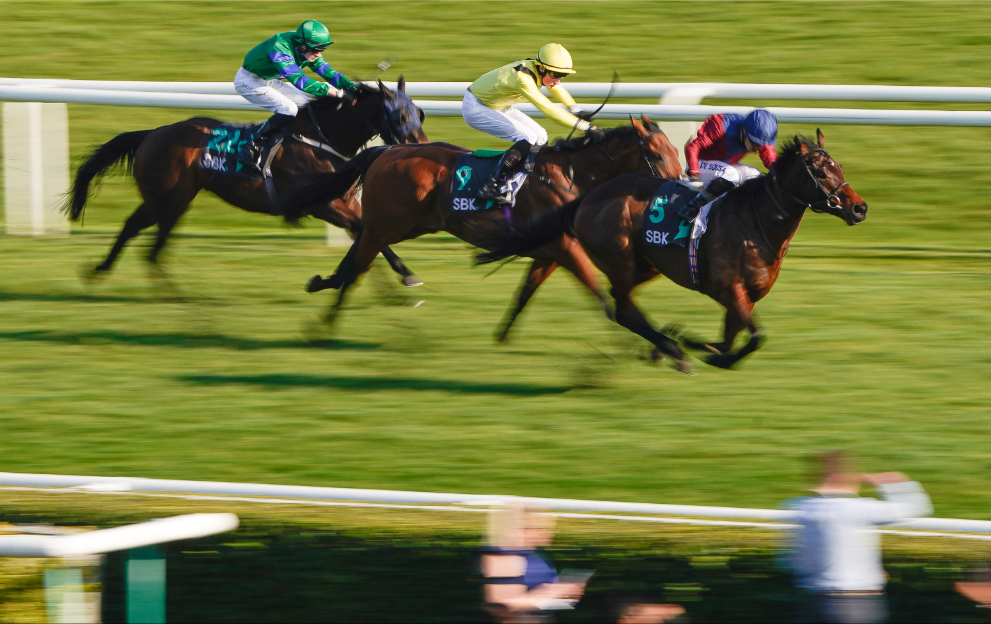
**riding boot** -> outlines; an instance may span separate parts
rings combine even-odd
[[[252,156],[257,168],[261,170],[264,164],[262,161],[265,151],[264,147],[271,137],[275,135],[285,127],[295,116],[276,113],[262,124],[255,137],[252,147]]]
[[[712,201],[713,197],[703,189],[692,199],[685,204],[677,213],[677,217],[685,221],[690,222],[694,221],[703,206]]]
[[[533,146],[527,140],[520,140],[515,143],[505,154],[490,178],[485,182],[478,192],[479,197],[509,204],[510,199],[499,195],[501,181],[513,174],[529,153]]]

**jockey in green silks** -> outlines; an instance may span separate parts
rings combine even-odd
[[[490,180],[478,191],[481,197],[498,199],[497,183],[502,176],[511,172],[529,153],[532,146],[547,143],[547,133],[539,124],[512,105],[529,101],[548,117],[567,127],[583,132],[595,127],[588,120],[580,117],[581,112],[574,100],[561,83],[564,77],[575,72],[570,54],[561,44],[551,43],[540,48],[536,58],[514,62],[484,74],[471,84],[463,99],[462,115],[469,126],[496,137],[515,142]],[[551,95],[567,108],[557,107],[539,91],[541,87],[547,88]]]
[[[330,95],[353,101],[357,87],[353,82],[330,66],[321,54],[333,42],[327,28],[318,21],[306,20],[296,30],[279,33],[254,47],[247,54],[235,77],[234,83],[236,92],[252,103],[274,113],[261,127],[257,141],[259,145],[286,125],[294,118],[300,107],[315,97]],[[302,68],[310,68],[327,82],[312,80],[303,73]]]

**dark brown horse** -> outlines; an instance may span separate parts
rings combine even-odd
[[[286,202],[285,215],[291,221],[306,215],[312,208],[344,194],[360,177],[363,181],[362,232],[331,278],[313,277],[307,285],[309,293],[328,288],[340,288],[340,294],[327,319],[333,319],[341,307],[346,292],[384,247],[428,233],[445,231],[475,245],[486,229],[507,230],[510,226],[502,210],[460,212],[451,210],[451,181],[457,161],[466,149],[443,143],[367,150],[336,173],[314,175],[312,183]],[[631,119],[631,126],[595,131],[573,140],[561,140],[539,152],[531,175],[518,194],[513,214],[525,220],[552,209],[618,176],[633,172],[654,173],[673,178],[681,176],[677,153],[662,131],[644,116],[641,122]],[[589,259],[571,237],[563,234],[525,255],[534,259],[517,295],[517,301],[496,336],[504,340],[512,324],[533,293],[559,265],[572,272],[608,308]]]
[[[843,170],[823,148],[823,134],[817,131],[817,145],[800,136],[783,148],[780,157],[767,174],[729,191],[710,211],[707,229],[697,244],[699,286],[694,285],[687,249],[674,245],[656,247],[645,244],[643,213],[664,181],[641,175],[622,176],[514,233],[498,232],[498,241],[490,235],[483,243],[494,251],[478,256],[481,264],[517,255],[524,255],[569,231],[573,233],[595,265],[609,277],[616,306],[616,322],[655,344],[654,358],[664,354],[672,356],[681,372],[691,371],[678,344],[668,335],[652,328],[631,298],[635,287],[662,274],[682,287],[699,290],[727,308],[722,342],[708,343],[681,337],[686,347],[710,352],[706,363],[728,369],[761,346],[763,336],[752,316],[753,305],[767,295],[777,278],[783,258],[807,208],[837,216],[851,226],[865,220],[868,206],[844,179]],[[734,338],[745,328],[750,332],[749,342],[733,353]]]
[[[158,224],[158,234],[147,258],[154,268],[172,230],[195,196],[203,189],[211,191],[230,204],[251,212],[280,215],[279,207],[273,205],[260,179],[246,179],[204,170],[199,165],[200,157],[213,129],[222,123],[212,118],[195,118],[154,129],[121,134],[95,150],[79,169],[65,207],[72,222],[82,217],[93,180],[119,165],[134,176],[144,201],[127,220],[107,258],[85,276],[91,278],[110,271],[117,257],[129,240],[148,227]],[[290,194],[304,175],[335,170],[377,134],[391,144],[427,142],[420,124],[424,116],[403,91],[405,83],[401,77],[398,92],[391,91],[379,83],[378,89],[361,84],[353,107],[333,97],[319,98],[304,106],[286,128],[287,136],[271,161],[272,180],[278,198]],[[355,197],[356,189],[351,189],[339,199],[312,207],[311,215],[358,235],[361,227],[361,206]],[[412,286],[421,284],[391,249],[382,249],[393,270],[402,275],[404,284]]]

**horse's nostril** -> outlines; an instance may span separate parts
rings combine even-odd
[[[854,206],[852,210],[855,215],[859,217],[866,216],[867,208],[866,204],[860,204]]]

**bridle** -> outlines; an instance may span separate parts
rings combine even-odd
[[[789,215],[778,199],[778,194],[782,194],[794,202],[817,213],[840,210],[843,206],[838,203],[839,199],[837,193],[844,187],[850,184],[844,180],[831,191],[827,190],[817,177],[813,174],[808,162],[808,154],[823,153],[829,158],[828,153],[823,149],[817,148],[809,151],[803,158],[803,165],[806,172],[820,191],[824,193],[824,198],[810,203],[781,188],[778,182],[776,170],[771,171],[767,177],[768,183],[773,185],[773,190],[768,187],[768,194],[775,206],[778,216],[785,220]],[[757,212],[755,203],[751,197],[751,206],[753,214],[768,249],[774,249],[765,230]],[[775,253],[775,257],[779,260],[785,256]]]
[[[836,186],[832,191],[828,190],[812,172],[807,159],[808,154],[822,153],[829,157],[825,149],[817,148],[809,151],[803,159],[803,164],[806,172],[819,190],[823,193],[824,197],[818,201],[812,202],[802,199],[781,188],[778,182],[776,170],[769,173],[767,177],[775,189],[769,193],[780,217],[787,218],[788,214],[777,198],[778,194],[784,195],[794,202],[807,208],[817,213],[840,210],[842,206],[839,202],[838,192],[850,184],[845,180]]]
[[[637,131],[637,137],[641,153],[652,175],[661,179],[661,177],[650,157],[644,141],[644,137]],[[607,152],[598,144],[592,145],[604,156],[619,169],[624,173],[636,173],[628,171],[611,155]],[[648,137],[652,136],[657,133],[664,134],[662,130],[648,134]]]

